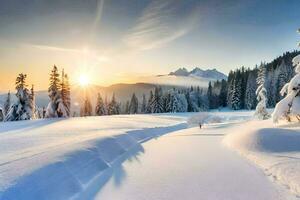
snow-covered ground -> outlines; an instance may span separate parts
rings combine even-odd
[[[299,123],[289,123],[273,124],[270,119],[263,121],[249,121],[231,129],[232,134],[226,136],[223,142],[230,147],[232,147],[240,153],[248,158],[262,168],[269,177],[274,181],[284,186],[294,194],[300,197],[300,127]]]
[[[254,113],[245,111],[235,112],[224,111],[222,112],[215,111],[207,114],[211,120],[207,120],[204,128],[200,130],[195,122],[199,115],[190,120],[191,114],[184,113],[172,114],[142,115],[128,115],[46,120],[0,123],[0,199],[122,199],[214,199],[293,199],[297,198],[284,188],[270,180],[260,169],[246,159],[221,144],[225,135],[234,132],[243,134],[230,135],[225,137],[226,143],[242,152],[255,152],[256,160],[270,159],[270,149],[277,149],[276,154],[288,155],[280,152],[281,148],[266,145],[266,157],[261,157],[263,150],[255,146],[251,149],[239,138],[252,127],[260,128],[259,122],[248,122],[250,125],[244,126],[245,122],[249,120]],[[296,159],[300,155],[292,155],[292,150],[298,151],[297,135],[293,147],[287,146],[289,158],[279,157],[283,159]],[[285,139],[287,143],[295,140]],[[285,165],[290,168],[297,165]]]
[[[112,177],[100,189],[96,191],[95,199],[102,200],[120,199],[121,200],[174,200],[196,200],[200,199],[209,200],[281,200],[291,200],[296,199],[267,178],[263,172],[245,159],[221,144],[224,133],[228,127],[223,127],[222,125],[218,128],[205,128],[201,130],[196,127],[174,132],[143,144],[143,154],[134,159],[126,161],[120,166],[113,169],[110,173]]]
[[[74,118],[58,120],[42,120],[0,123],[0,199],[65,199],[73,196],[81,192],[87,188],[94,178],[101,175],[106,169],[111,167],[115,162],[129,151],[133,156],[139,153],[142,149],[140,143],[149,139],[186,127],[185,120],[186,117],[180,116],[159,116],[143,115],[127,116],[122,116],[89,117],[85,118]],[[132,148],[137,151],[131,152]]]

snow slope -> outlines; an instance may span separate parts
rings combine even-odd
[[[230,134],[225,138],[223,142],[251,160],[261,167],[268,176],[273,180],[284,186],[298,196],[300,196],[300,124],[285,124],[275,125],[269,120],[265,121],[251,121],[232,129]]]
[[[213,127],[206,125],[201,130],[197,127],[182,130],[171,133],[143,144],[144,153],[140,155],[135,159],[125,161],[122,165],[112,169],[111,173],[113,178],[111,178],[100,186],[93,197],[100,200],[109,200],[113,199],[124,200],[168,200],[173,199],[196,200],[200,199],[209,200],[281,200],[292,200],[296,198],[267,178],[262,171],[234,152],[222,145],[222,140],[225,134],[229,133],[231,125],[226,127],[224,123],[220,123],[217,127],[216,123]],[[92,198],[87,194],[86,199]]]
[[[292,200],[294,197],[268,179],[260,170],[246,160],[221,145],[224,135],[232,132],[235,127],[239,127],[240,119],[246,120],[253,116],[252,112],[215,112],[209,114],[218,117],[219,121],[209,124],[205,124],[201,130],[197,127],[187,129],[187,119],[191,114],[184,113],[149,115],[127,115],[96,117],[28,121],[0,123],[0,199],[85,199],[128,199],[132,200],[149,199],[228,199],[232,200],[237,199],[285,199]],[[245,130],[241,128],[237,130]]]
[[[4,123],[0,123],[0,199],[63,199],[74,197],[87,189],[96,177],[104,176],[106,171],[121,160],[135,156],[144,151],[140,143],[175,130],[186,128],[185,117],[177,116],[165,116],[145,115],[125,116],[113,116],[97,117],[43,120],[27,121]]]

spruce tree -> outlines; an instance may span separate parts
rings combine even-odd
[[[265,88],[266,69],[264,64],[261,64],[259,68],[259,70],[257,80],[258,87],[256,91],[257,99],[258,103],[256,107],[255,116],[259,118],[260,119],[264,119],[262,120],[269,118],[270,116],[267,111],[266,107],[267,105],[267,92]]]
[[[35,99],[34,85],[32,85],[30,92],[29,100],[29,104],[32,114],[32,119],[38,118],[37,117],[37,113],[35,113],[39,110],[36,110]]]
[[[120,110],[119,104],[117,102],[115,96],[115,94],[113,94],[111,102],[108,104],[108,115],[114,115],[119,114]]]
[[[141,109],[141,113],[146,113],[147,105],[146,106],[147,102],[146,104],[146,98],[145,94],[143,94],[142,99]]]
[[[207,96],[209,104],[209,109],[212,109],[213,107],[213,99],[212,84],[210,80],[209,83],[207,91]]]
[[[90,97],[89,99],[88,95],[86,95],[84,100],[80,111],[80,115],[81,117],[90,116],[92,115],[92,105],[90,101]]]
[[[223,79],[221,82],[221,87],[219,97],[219,106],[224,107],[228,106],[227,105],[227,82]]]
[[[34,114],[32,108],[32,98],[30,92],[27,88],[26,79],[27,75],[22,73],[18,75],[18,76],[15,83],[17,92],[16,94],[17,98],[17,102],[12,105],[9,110],[6,116],[5,117],[5,121],[12,121],[25,120],[29,120],[34,118]]]
[[[58,108],[59,110],[59,104],[61,101],[61,84],[59,76],[60,76],[59,71],[58,73],[58,68],[54,65],[52,70],[50,74],[50,84],[48,90],[50,101],[47,107],[46,113],[46,117],[49,118],[59,117]]]
[[[64,73],[64,68],[62,71],[61,92],[61,94],[62,102],[64,106],[66,111],[66,116],[64,117],[70,117],[71,109],[71,100],[70,93],[71,95],[69,81],[68,75]]]
[[[4,105],[4,109],[3,112],[4,116],[7,115],[11,105],[11,96],[10,91],[9,91],[6,98]]]
[[[245,103],[245,108],[249,110],[254,109],[256,105],[256,98],[253,98],[256,96],[255,93],[257,86],[256,81],[256,77],[254,72],[251,72],[248,77],[246,86]]]
[[[125,114],[129,114],[130,112],[130,107],[129,109],[130,105],[130,102],[128,101],[126,101],[125,108],[125,112],[124,110]]]
[[[241,109],[241,83],[239,81],[235,80],[234,79],[233,88],[232,95],[231,104],[231,108],[235,110],[237,110]]]
[[[153,99],[151,103],[151,106],[153,113],[162,113],[163,111],[163,104],[162,93],[162,89],[159,87],[155,87],[155,89]]]
[[[105,115],[105,106],[102,98],[99,92],[98,94],[96,104],[95,111],[95,115],[100,116]]]
[[[134,92],[133,94],[130,102],[129,109],[130,114],[134,114],[138,113],[138,100]]]
[[[147,113],[153,113],[152,104],[152,103],[154,96],[152,90],[150,92],[148,101],[147,106]]]

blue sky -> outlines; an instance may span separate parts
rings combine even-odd
[[[119,82],[132,82],[141,81],[143,76],[167,73],[179,67],[200,67],[204,69],[215,68],[225,73],[232,69],[242,66],[252,67],[261,61],[269,61],[286,51],[296,49],[296,44],[299,39],[296,31],[299,26],[300,13],[296,10],[300,7],[300,1],[294,0],[285,1],[281,0],[229,0],[225,1],[215,0],[109,0],[13,0],[0,1],[0,70],[7,78],[0,80],[0,90],[12,88],[15,76],[21,72],[27,73],[30,81],[36,85],[39,90],[47,87],[47,76],[53,63],[65,69],[76,82],[80,73],[86,73],[94,84],[108,85]]]

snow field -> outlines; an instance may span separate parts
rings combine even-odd
[[[74,118],[62,120],[39,120],[27,122],[18,122],[6,123],[0,126],[1,133],[0,142],[0,199],[60,199],[75,198],[84,199],[81,196],[97,178],[107,175],[106,171],[112,167],[125,159],[131,158],[140,153],[142,150],[140,143],[167,133],[177,130],[185,128],[184,117],[170,116],[141,115],[130,116],[117,116]]]

